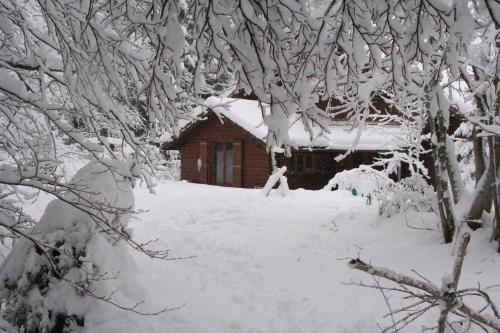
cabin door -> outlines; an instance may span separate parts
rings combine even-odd
[[[233,178],[234,152],[232,143],[222,143],[218,142],[220,143],[215,143],[215,148],[214,169],[215,173],[214,177],[215,181],[215,184],[221,185],[232,186],[233,184]]]

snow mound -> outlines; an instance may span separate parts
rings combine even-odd
[[[79,170],[68,184],[68,190],[60,194],[60,198],[50,202],[39,222],[27,235],[15,243],[12,250],[0,267],[0,297],[6,302],[2,312],[3,319],[17,327],[23,327],[28,331],[67,331],[86,326],[102,317],[96,298],[107,299],[117,303],[134,304],[130,299],[138,297],[137,288],[131,280],[134,264],[129,254],[127,245],[116,236],[116,232],[126,232],[130,213],[134,205],[134,196],[132,190],[132,176],[129,163],[107,162],[107,166],[96,161],[92,161]],[[120,292],[109,298],[118,288]]]

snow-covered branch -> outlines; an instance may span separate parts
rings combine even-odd
[[[427,280],[423,281],[410,276],[392,271],[386,268],[374,266],[357,259],[353,259],[348,263],[351,268],[365,272],[373,276],[379,277],[396,283],[399,287],[384,287],[379,284],[369,285],[362,283],[351,283],[356,285],[395,292],[404,294],[405,298],[411,302],[408,306],[398,309],[391,309],[391,316],[401,316],[398,320],[394,320],[393,325],[383,332],[390,330],[398,331],[429,310],[438,306],[440,310],[437,327],[437,332],[444,333],[447,328],[453,326],[449,321],[449,312],[466,319],[483,328],[486,327],[500,331],[500,319],[497,308],[485,291],[478,288],[457,289],[470,237],[470,233],[464,233],[459,243],[451,275],[443,277],[441,289]],[[480,312],[465,304],[465,297],[474,295],[485,299],[487,304]],[[492,311],[493,316],[483,312],[488,308]]]

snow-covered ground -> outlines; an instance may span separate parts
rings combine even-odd
[[[292,191],[286,198],[272,192],[266,199],[259,190],[228,188],[165,180],[157,187],[155,196],[143,188],[136,188],[136,208],[147,210],[131,223],[135,238],[142,240],[159,239],[155,246],[171,249],[171,257],[194,257],[189,259],[168,261],[152,260],[136,252],[137,274],[134,278],[143,290],[143,311],[182,306],[179,310],[171,311],[157,316],[147,317],[113,309],[102,319],[95,320],[87,332],[208,332],[333,332],[372,333],[382,330],[376,324],[389,325],[390,318],[382,318],[388,309],[379,291],[342,284],[352,280],[373,281],[369,275],[349,269],[346,259],[355,257],[414,276],[412,269],[439,285],[442,275],[450,272],[452,263],[451,246],[442,244],[436,216],[430,213],[410,213],[387,218],[378,217],[376,203],[368,207],[362,197],[354,197],[348,191]],[[490,230],[474,232],[459,286],[486,286],[500,283],[500,256],[489,241]],[[420,332],[423,325],[435,326],[437,313],[433,312],[402,332]],[[500,303],[500,289],[491,289],[490,294]],[[397,306],[399,299],[393,295],[391,301]]]

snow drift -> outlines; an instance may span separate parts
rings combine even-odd
[[[116,237],[117,232],[126,232],[130,214],[134,204],[131,167],[128,163],[108,161],[106,166],[94,160],[79,170],[68,185],[68,189],[48,205],[39,223],[15,244],[11,252],[0,268],[0,296],[4,301],[1,313],[3,318],[11,324],[28,332],[37,332],[41,331],[60,332],[72,331],[85,325],[87,320],[100,310],[96,305],[97,299],[121,303],[130,304],[129,296],[134,299],[132,284],[123,277],[131,276],[130,272],[133,265],[125,242]],[[119,289],[120,293],[114,294]]]

